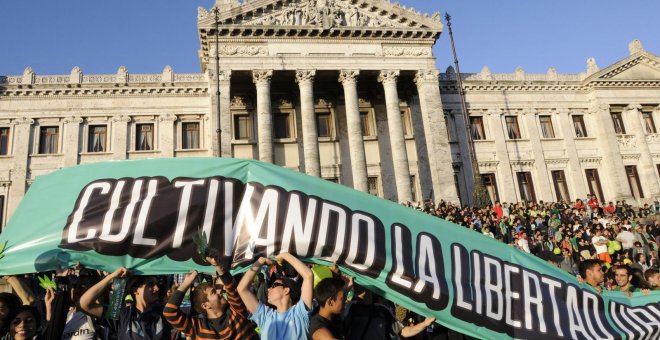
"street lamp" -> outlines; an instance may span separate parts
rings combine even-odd
[[[216,130],[218,142],[217,141],[218,152],[218,156],[221,157],[222,155],[222,143],[221,138],[222,134],[221,117],[220,92],[220,83],[219,54],[219,17],[220,11],[218,6],[216,6],[211,10],[214,15],[215,33],[215,72],[216,94],[216,103],[217,117],[218,127]]]

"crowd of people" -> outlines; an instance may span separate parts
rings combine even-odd
[[[573,202],[522,202],[511,204],[498,202],[482,208],[464,207],[442,201],[437,204],[429,200],[416,204],[407,203],[411,207],[470,229],[541,258],[587,282],[585,268],[598,263],[602,268],[602,281],[593,286],[599,291],[608,290],[629,292],[660,289],[658,250],[660,242],[660,215],[660,202],[635,208],[623,201],[601,203],[595,195],[588,195],[587,199],[578,199]]]
[[[291,254],[283,253],[274,258],[260,258],[241,275],[233,276],[211,251],[205,259],[215,270],[214,276],[193,271],[186,275],[135,276],[123,267],[109,274],[79,266],[50,273],[5,277],[14,293],[0,293],[0,340],[39,339],[329,339],[391,339],[402,338],[433,339],[451,332],[436,323],[433,317],[416,315],[370,291],[342,273],[336,266],[322,267],[330,274],[319,277],[320,267],[304,263]],[[638,290],[647,295],[650,290],[660,289],[660,272],[658,268],[658,245],[660,241],[660,221],[654,218],[660,210],[660,204],[635,209],[624,202],[600,204],[594,195],[574,202],[530,202],[510,204],[498,202],[483,208],[463,207],[442,201],[437,204],[429,200],[410,206],[477,232],[539,257],[577,277],[580,282],[591,286],[600,293],[606,290],[617,291],[630,296]]]

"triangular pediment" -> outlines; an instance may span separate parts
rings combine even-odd
[[[439,13],[432,15],[416,12],[413,8],[409,8],[382,0],[245,0],[241,3],[237,0],[219,0],[216,5],[219,9],[218,14],[218,20],[223,27],[243,27],[289,29],[330,29],[334,28],[355,29],[419,30],[434,31],[439,35],[442,31],[443,26],[441,22]],[[215,22],[214,7],[210,12],[200,7],[198,15],[198,25],[200,29],[212,29]]]
[[[641,51],[606,68],[595,73],[587,78],[587,81],[622,80],[637,81],[660,80],[660,58],[646,51]]]

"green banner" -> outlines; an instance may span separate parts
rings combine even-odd
[[[40,272],[80,264],[111,272],[121,265],[137,273],[152,274],[186,273],[192,269],[210,272],[198,250],[200,234],[231,263],[233,270],[239,271],[261,256],[272,256],[286,250],[312,262],[327,264],[335,261],[361,284],[382,293],[385,297],[422,315],[436,317],[442,325],[483,339],[548,337],[555,338],[613,339],[624,337],[656,337],[660,332],[660,293],[636,294],[631,298],[620,292],[606,292],[600,295],[565,272],[537,258],[475,232],[397,204],[326,181],[257,161],[214,158],[178,158],[98,163],[67,168],[38,178],[31,187],[0,237],[0,244],[7,242],[0,264],[0,275]]]

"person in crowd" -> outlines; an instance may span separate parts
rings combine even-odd
[[[602,284],[604,281],[604,274],[602,268],[602,261],[595,259],[590,259],[582,262],[579,267],[579,272],[581,279],[595,289],[601,294],[603,290]]]
[[[319,311],[310,318],[310,326],[309,333],[312,340],[343,339],[344,335],[343,327],[341,317],[344,307],[345,297],[345,281],[340,277],[332,277],[321,280],[314,289],[314,295],[319,307]]]
[[[603,236],[602,230],[600,226],[596,226],[595,235],[593,236],[591,241],[596,251],[596,253],[600,261],[612,264],[611,258],[608,252],[608,242],[607,238]]]
[[[13,314],[9,315],[9,328],[8,333],[1,337],[0,340],[51,340],[45,338],[43,334],[39,331],[42,317],[38,310],[34,307],[29,305],[23,305],[16,309]]]
[[[626,265],[619,265],[614,267],[614,278],[616,285],[609,290],[615,291],[619,291],[625,293],[629,296],[632,296],[632,293],[638,289],[632,285],[631,281],[633,276],[632,275],[630,267]]]
[[[644,272],[649,268],[646,261],[646,256],[642,253],[637,253],[634,258],[634,262],[630,265],[631,268],[636,269],[643,273]]]
[[[173,293],[164,309],[163,314],[168,322],[177,330],[188,336],[198,339],[250,339],[255,340],[259,338],[248,319],[248,312],[236,289],[236,284],[232,275],[212,257],[206,257],[206,261],[213,266],[219,276],[220,284],[202,283],[193,290],[191,301],[194,309],[201,317],[188,315],[179,309],[185,294],[195,281],[197,277],[197,272],[193,270]]]
[[[660,290],[660,273],[657,269],[649,268],[651,269],[647,269],[644,273],[644,277],[651,287],[651,289],[656,290]]]
[[[289,253],[282,253],[276,257],[276,261],[281,264],[284,260],[294,268],[299,276],[295,279],[283,276],[277,277],[273,282],[268,290],[268,303],[273,306],[272,308],[258,301],[257,297],[250,289],[253,279],[263,265],[275,265],[271,260],[263,257],[259,258],[245,274],[238,285],[238,292],[246,307],[252,315],[250,319],[254,321],[261,331],[261,339],[289,339],[294,340],[307,338],[309,329],[309,312],[312,307],[313,291],[313,273],[304,263]],[[301,281],[300,285],[296,279]]]
[[[139,339],[160,340],[171,340],[171,326],[162,318],[163,305],[159,303],[159,289],[156,277],[152,276],[135,276],[130,279],[126,286],[126,290],[132,297],[135,304],[121,308],[118,320],[107,320],[115,331],[119,340],[135,340]],[[114,279],[126,277],[130,273],[125,267],[120,267],[112,273],[87,290],[80,298],[80,308],[91,316],[102,319],[106,313],[106,307],[98,303],[99,297],[111,284]]]
[[[22,304],[20,298],[15,295],[10,293],[2,292],[0,295],[0,336],[6,334],[9,330],[9,324],[11,320],[9,319],[13,313],[15,313]]]

